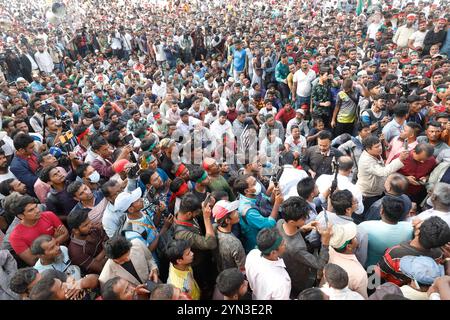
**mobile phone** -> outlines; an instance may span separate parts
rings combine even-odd
[[[146,284],[146,288],[150,293],[154,291],[154,289],[159,285],[153,281],[149,280],[147,280]]]
[[[210,204],[212,196],[211,193],[208,193],[205,199],[205,203]]]
[[[421,180],[416,178],[416,182],[419,183],[419,184],[424,186],[425,184],[426,186],[426,182],[425,182]]]
[[[403,146],[404,150],[408,150],[408,141],[406,138],[403,143]]]
[[[127,135],[123,138],[124,145],[125,144],[130,144],[130,142],[134,139],[132,134],[131,133]]]
[[[137,176],[138,172],[139,172],[140,168],[138,164],[135,165],[130,169],[128,174],[129,174],[130,177],[134,177]]]

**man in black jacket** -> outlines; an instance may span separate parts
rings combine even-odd
[[[320,175],[325,174],[332,174],[332,164],[333,158],[338,159],[343,154],[335,148],[331,147],[332,135],[327,131],[323,131],[319,133],[317,140],[318,141],[317,146],[312,146],[307,149],[303,158],[301,162],[304,170],[310,174],[312,178],[317,179]]]
[[[446,32],[447,34],[446,28],[447,20],[444,18],[438,18],[440,19],[435,22],[435,26],[433,30],[429,30],[424,39],[424,48],[422,54],[423,55],[428,55],[431,47],[432,45],[437,44],[438,44],[440,48],[444,42],[446,38]]]

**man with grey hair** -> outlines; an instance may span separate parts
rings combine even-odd
[[[442,182],[435,183],[435,185],[431,194],[430,199],[433,207],[431,209],[424,211],[415,217],[421,220],[425,220],[433,216],[437,216],[441,218],[450,226],[450,184]]]

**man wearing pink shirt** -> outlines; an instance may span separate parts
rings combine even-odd
[[[389,164],[400,152],[404,150],[404,140],[407,139],[408,143],[408,149],[409,151],[413,150],[418,143],[417,141],[417,137],[420,133],[422,131],[422,127],[418,124],[414,122],[408,122],[404,127],[399,136],[393,138],[389,145],[389,149],[387,152],[387,157],[386,164]]]

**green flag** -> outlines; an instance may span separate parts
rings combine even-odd
[[[359,16],[362,12],[363,8],[363,4],[364,0],[358,0],[357,3],[356,11],[356,15]]]

